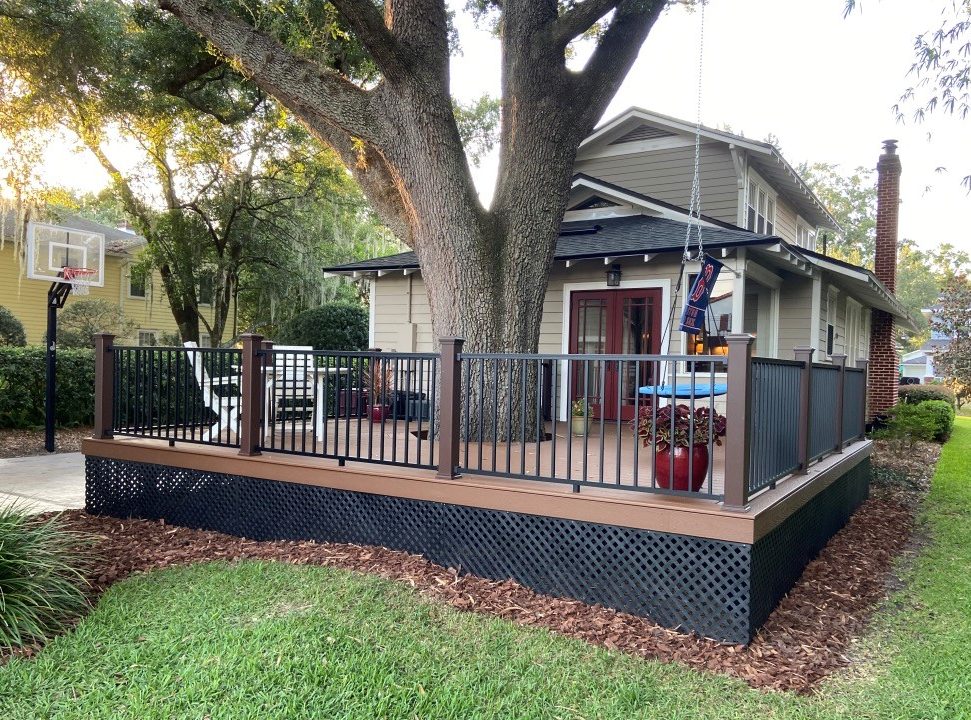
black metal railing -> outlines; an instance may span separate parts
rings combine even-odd
[[[112,434],[233,447],[239,447],[240,415],[240,379],[241,355],[239,350],[229,349],[146,347],[130,347],[114,346],[113,351],[113,403],[111,417]]]
[[[282,453],[433,469],[444,479],[464,472],[583,486],[721,499],[727,506],[744,511],[750,498],[865,433],[866,370],[844,367],[840,355],[833,364],[811,363],[812,350],[799,348],[796,361],[752,358],[752,336],[728,336],[728,356],[519,354],[462,353],[460,339],[443,339],[442,353],[334,352],[271,345],[255,335],[244,336],[243,349],[151,348],[113,346],[110,336],[102,335],[96,349],[96,438],[120,435],[239,448],[240,454]]]
[[[866,393],[866,370],[859,368],[846,368],[844,383],[842,442],[849,442],[856,438],[864,438],[866,417],[865,411]]]
[[[750,460],[748,486],[750,495],[772,486],[780,479],[798,469],[800,465],[798,439],[801,404],[800,390],[804,366],[802,362],[753,357],[752,366],[751,391]]]
[[[262,422],[259,450],[359,461],[427,468],[436,467],[436,412],[440,355],[431,353],[359,352],[338,352],[269,347],[261,352]]]
[[[463,402],[459,446],[459,468],[462,472],[558,482],[575,486],[613,487],[651,492],[720,498],[722,482],[716,436],[723,428],[723,419],[708,410],[718,408],[723,390],[725,356],[591,355],[461,353],[459,359]],[[641,389],[672,384],[688,396],[676,401],[672,412],[670,399]],[[675,461],[671,462],[670,437],[676,437]],[[689,482],[680,477],[687,471]]]
[[[810,417],[809,460],[815,460],[835,450],[838,442],[836,420],[839,401],[838,396],[840,371],[837,366],[813,362],[812,369],[811,394],[809,412]]]

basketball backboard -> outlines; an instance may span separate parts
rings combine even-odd
[[[68,283],[77,286],[104,286],[105,235],[99,233],[62,226],[31,222],[27,229],[27,278]]]

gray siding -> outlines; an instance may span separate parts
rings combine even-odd
[[[776,208],[776,223],[775,234],[787,241],[795,244],[797,240],[797,214],[795,208],[781,195],[777,197]]]
[[[792,359],[794,348],[800,346],[804,347],[810,345],[812,320],[812,279],[793,276],[787,276],[780,288],[778,341],[779,357],[785,359]]]
[[[694,147],[680,147],[577,161],[575,170],[655,198],[687,208],[689,204],[693,177]],[[737,223],[738,193],[737,178],[730,152],[723,144],[704,144],[701,155],[701,187],[702,213],[726,222]]]

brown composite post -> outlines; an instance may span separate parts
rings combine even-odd
[[[460,427],[461,411],[461,372],[459,356],[465,339],[454,337],[445,337],[440,339],[441,349],[440,357],[441,373],[440,417],[438,430],[439,440],[439,462],[436,477],[446,479],[457,477],[457,469],[459,462]]]
[[[741,510],[746,508],[748,498],[750,455],[750,436],[752,356],[754,337],[748,334],[729,334],[726,339],[728,346],[728,368],[727,373],[725,461],[723,506],[730,509]]]
[[[245,456],[253,456],[261,454],[260,450],[262,427],[262,418],[261,405],[263,397],[262,368],[262,359],[263,339],[260,335],[247,333],[242,336],[242,361],[240,435],[240,445],[239,454]]]
[[[863,370],[863,382],[862,403],[860,421],[861,431],[859,435],[859,439],[865,439],[866,433],[866,428],[868,401],[867,395],[869,384],[869,362],[867,359],[857,360],[857,368]]]
[[[839,372],[837,381],[835,422],[836,432],[836,441],[834,449],[835,453],[842,453],[843,449],[843,432],[844,428],[843,417],[845,382],[846,372],[845,374],[847,356],[844,354],[835,354],[831,356],[833,365],[837,367]]]
[[[808,346],[794,347],[795,360],[803,364],[800,381],[800,411],[798,417],[797,446],[799,469],[796,474],[804,474],[808,472],[811,422],[811,393],[813,368],[812,366],[815,349]]]
[[[113,439],[114,376],[113,334],[105,333],[97,333],[95,337],[95,389],[94,428],[93,437],[97,439]]]

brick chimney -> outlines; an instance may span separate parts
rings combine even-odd
[[[895,292],[896,282],[899,203],[899,183],[902,167],[897,151],[897,140],[886,140],[884,144],[884,151],[877,164],[878,177],[877,184],[878,195],[874,271],[875,275],[891,292]],[[899,381],[899,357],[897,353],[895,322],[893,316],[883,311],[873,309],[871,321],[870,347],[869,418],[881,416],[891,409],[897,402]]]

